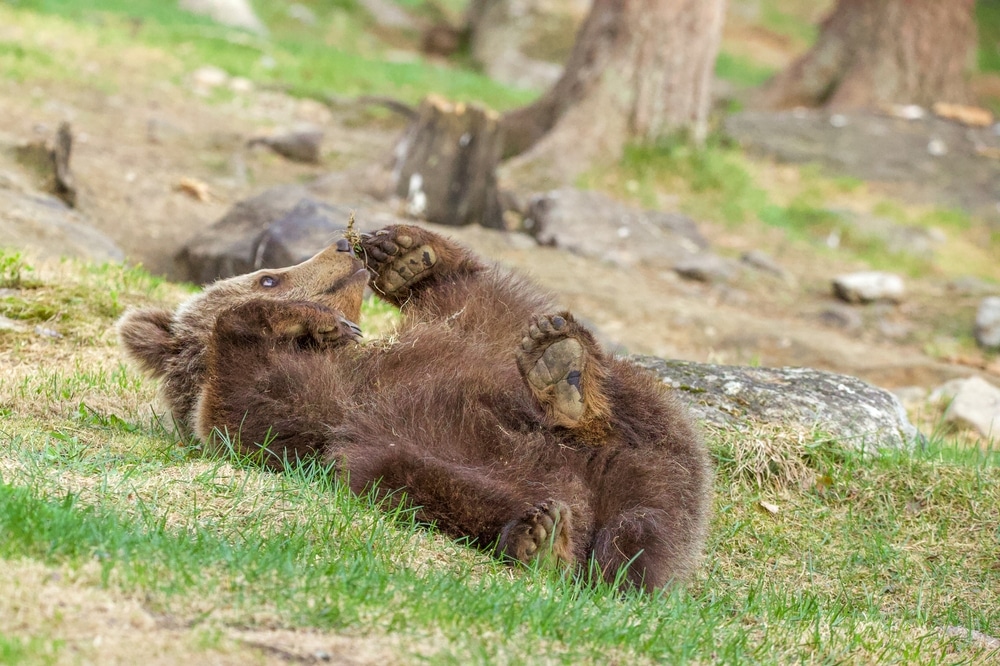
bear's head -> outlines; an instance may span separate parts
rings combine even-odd
[[[255,299],[266,299],[315,302],[338,311],[351,321],[357,321],[369,273],[363,263],[352,254],[349,242],[342,239],[301,264],[281,269],[266,269],[217,281],[183,303],[173,312],[159,308],[128,310],[118,323],[119,339],[127,356],[148,374],[161,380],[161,392],[166,401],[176,425],[185,433],[193,432],[192,412],[201,390],[205,369],[205,353],[218,316],[224,311]]]

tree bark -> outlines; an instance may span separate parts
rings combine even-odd
[[[501,120],[506,156],[519,155],[522,164],[529,162],[555,171],[557,181],[571,178],[596,160],[619,157],[627,141],[652,142],[677,130],[688,129],[699,142],[706,135],[712,75],[725,13],[725,0],[596,0],[580,31],[561,78],[536,103],[507,113]]]
[[[501,137],[497,113],[474,105],[451,104],[440,98],[429,95],[421,104],[416,117],[397,146],[394,173],[396,194],[406,199],[407,214],[441,224],[462,225],[476,222],[489,228],[501,228],[503,223],[496,178],[496,169],[500,155]]]
[[[756,102],[761,106],[774,109],[801,106],[824,106],[832,108],[874,107],[886,104],[915,104],[930,106],[937,102],[967,102],[965,72],[976,37],[973,15],[974,0],[840,0],[823,25],[815,46],[764,86]]]

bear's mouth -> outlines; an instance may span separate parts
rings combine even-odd
[[[324,290],[323,294],[332,294],[342,290],[346,287],[359,281],[367,283],[369,276],[369,271],[363,264],[359,269],[353,273],[337,280]]]

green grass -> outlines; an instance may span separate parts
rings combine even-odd
[[[94,2],[83,0],[17,0],[0,9],[0,17],[14,24],[43,17],[50,23],[57,22],[82,36],[94,39],[100,34],[99,50],[112,51],[137,44],[161,49],[179,62],[184,72],[208,64],[220,67],[233,76],[244,76],[260,84],[277,86],[293,94],[325,100],[328,96],[389,95],[412,103],[431,91],[452,99],[477,101],[501,110],[531,100],[532,93],[510,89],[472,71],[433,65],[416,57],[406,62],[393,62],[389,47],[368,36],[365,16],[350,2],[324,2],[314,7],[320,19],[316,26],[306,26],[287,17],[284,2],[261,5],[262,14],[274,26],[269,39],[217,26],[208,20],[180,10],[176,4],[150,0]],[[6,77],[24,81],[26,76],[48,78],[73,75],[65,60],[42,52],[29,43],[0,44],[0,64],[12,63],[1,69]]]
[[[975,18],[977,23],[979,44],[978,53],[978,66],[981,71],[1000,72],[1000,4],[993,0],[977,0],[975,10]]]
[[[821,253],[835,252],[879,269],[898,271],[911,276],[933,275],[942,266],[951,271],[973,272],[995,279],[994,266],[987,266],[978,260],[962,262],[952,255],[965,252],[965,246],[941,249],[939,258],[907,254],[891,249],[886,238],[868,232],[837,210],[836,201],[856,193],[862,184],[855,179],[826,176],[818,166],[808,165],[798,168],[797,182],[791,186],[778,186],[763,181],[760,166],[720,135],[712,135],[704,147],[698,150],[682,137],[674,137],[652,146],[630,145],[612,170],[592,174],[583,180],[583,186],[608,189],[650,208],[657,208],[659,192],[672,192],[678,197],[680,209],[695,219],[717,222],[733,228],[762,224],[781,230],[788,239],[807,242],[814,251]],[[915,212],[889,199],[881,198],[872,203],[871,214],[889,219],[901,225],[940,229],[955,238],[981,227],[968,214],[952,209],[934,209]],[[995,239],[981,239],[987,253],[998,246]],[[835,250],[826,246],[832,233],[839,239]]]
[[[18,338],[0,337],[0,351],[20,359],[21,375],[0,377],[0,557],[13,571],[31,561],[82,587],[140,600],[147,612],[190,630],[199,655],[223,649],[231,632],[263,625],[371,638],[390,646],[403,662],[477,663],[932,663],[989,657],[962,637],[944,637],[942,628],[954,626],[1000,634],[1000,452],[967,450],[938,438],[921,451],[861,454],[823,436],[748,428],[709,432],[717,469],[716,507],[704,568],[691,585],[654,595],[626,594],[544,570],[512,569],[414,522],[412,514],[353,495],[320,466],[300,466],[279,475],[261,470],[245,459],[202,459],[197,443],[184,441],[147,410],[154,384],[123,365],[109,333],[117,312],[97,304],[115,287],[120,303],[175,301],[189,292],[130,271],[65,264],[55,276],[36,270],[36,289],[57,300],[89,283],[95,302],[68,310],[65,338],[18,349]],[[8,662],[45,663],[69,652],[57,625],[6,626],[0,611],[0,652]],[[390,311],[366,304],[362,325]],[[761,509],[762,500],[780,507],[776,515]]]
[[[761,26],[777,34],[786,36],[800,41],[806,44],[813,44],[818,34],[818,26],[807,20],[798,12],[785,11],[780,5],[773,2],[762,2],[760,21]]]
[[[760,65],[746,58],[741,58],[723,50],[719,53],[715,65],[715,75],[720,78],[736,85],[744,87],[755,87],[761,85],[769,79],[775,72],[774,68]]]

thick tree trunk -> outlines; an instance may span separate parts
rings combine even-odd
[[[970,52],[975,45],[974,0],[840,0],[822,26],[820,36],[813,48],[764,86],[757,101],[765,108],[788,108],[796,106],[827,106],[833,108],[874,107],[883,104],[918,104],[929,107],[936,102],[965,102],[967,98],[965,74]]]
[[[650,142],[678,130],[689,129],[698,141],[706,134],[712,75],[725,13],[725,0],[596,0],[580,31],[561,79],[534,104],[508,113],[502,119],[506,156],[527,152],[519,160],[555,170],[555,179],[563,180],[581,172],[595,160],[619,157],[626,141]]]

